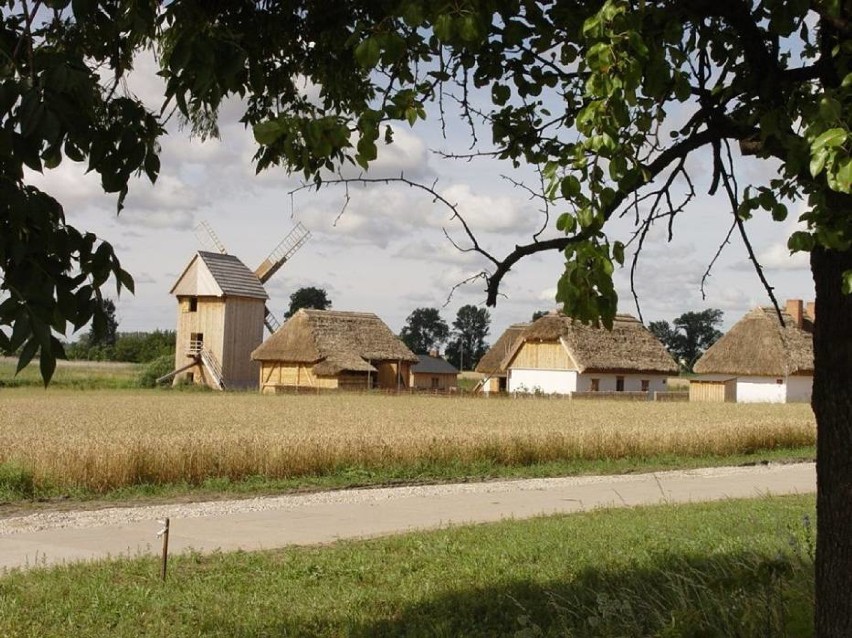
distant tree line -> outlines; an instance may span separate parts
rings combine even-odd
[[[92,343],[88,334],[81,336],[79,340],[66,345],[65,349],[68,359],[146,363],[163,356],[174,356],[176,336],[175,331],[165,330],[155,330],[151,332],[117,332],[113,344],[102,343]]]
[[[87,333],[74,342],[65,345],[65,352],[68,359],[81,360],[146,363],[162,357],[175,355],[176,331],[156,330],[152,332],[127,332],[123,333],[118,331],[119,323],[114,302],[108,298],[101,301],[103,312],[101,320],[92,322]]]
[[[490,330],[490,314],[487,309],[468,304],[460,308],[452,325],[452,329],[441,316],[438,309],[430,307],[416,308],[408,317],[399,337],[414,354],[428,354],[434,350],[440,351],[446,345],[444,354],[447,361],[461,370],[474,368],[490,346],[484,341]]]

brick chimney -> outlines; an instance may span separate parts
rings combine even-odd
[[[800,299],[790,299],[786,301],[786,307],[785,309],[786,313],[790,315],[794,323],[797,328],[802,328],[803,322],[803,301]]]
[[[814,300],[806,303],[806,315],[810,320],[811,322],[815,322],[816,318],[816,313],[815,304]]]
[[[437,358],[441,355],[439,355],[439,351],[437,348],[433,348],[431,349],[430,349],[428,354],[432,357]]]

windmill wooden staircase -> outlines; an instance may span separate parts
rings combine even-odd
[[[212,378],[215,385],[218,389],[223,390],[225,389],[225,384],[221,366],[214,353],[207,348],[201,348],[198,358]]]

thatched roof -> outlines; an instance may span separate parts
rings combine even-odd
[[[417,358],[374,313],[365,313],[303,309],[297,312],[252,353],[252,359],[262,361],[282,361],[296,363],[315,364],[313,369],[315,373],[323,376],[336,374],[342,371],[375,371],[370,361],[398,361],[417,362]]]
[[[523,332],[531,324],[525,323],[518,323],[510,326],[491,347],[480,360],[475,368],[476,372],[492,376],[505,375],[505,370],[501,368],[501,363]]]
[[[797,374],[812,374],[814,370],[812,336],[813,325],[807,318],[800,329],[789,314],[783,312],[785,327],[780,325],[775,309],[771,307],[759,307],[750,311],[722,337],[706,351],[694,366],[694,372],[701,374],[727,374],[739,376],[770,376],[781,377]]]
[[[583,324],[560,313],[551,313],[540,318],[529,326],[503,361],[503,367],[507,367],[523,343],[540,341],[549,342],[560,341],[581,372],[623,372],[669,374],[677,373],[678,365],[658,339],[640,322],[630,315],[616,315],[612,331]]]

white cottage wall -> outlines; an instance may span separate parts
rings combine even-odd
[[[785,380],[779,377],[739,377],[737,380],[737,402],[742,403],[784,403],[787,396],[787,392]],[[780,378],[781,383],[777,383]]]
[[[617,376],[624,376],[624,384],[623,391],[630,392],[639,392],[643,390],[642,381],[646,379],[649,383],[648,392],[663,392],[667,390],[667,376],[662,375],[638,374],[630,374],[618,375],[611,373],[582,373],[579,377],[576,391],[585,392],[593,391],[592,384],[592,379],[599,379],[598,391],[605,392],[617,392]]]
[[[577,372],[568,370],[543,370],[510,368],[508,379],[508,392],[535,392],[566,394],[577,391]]]

